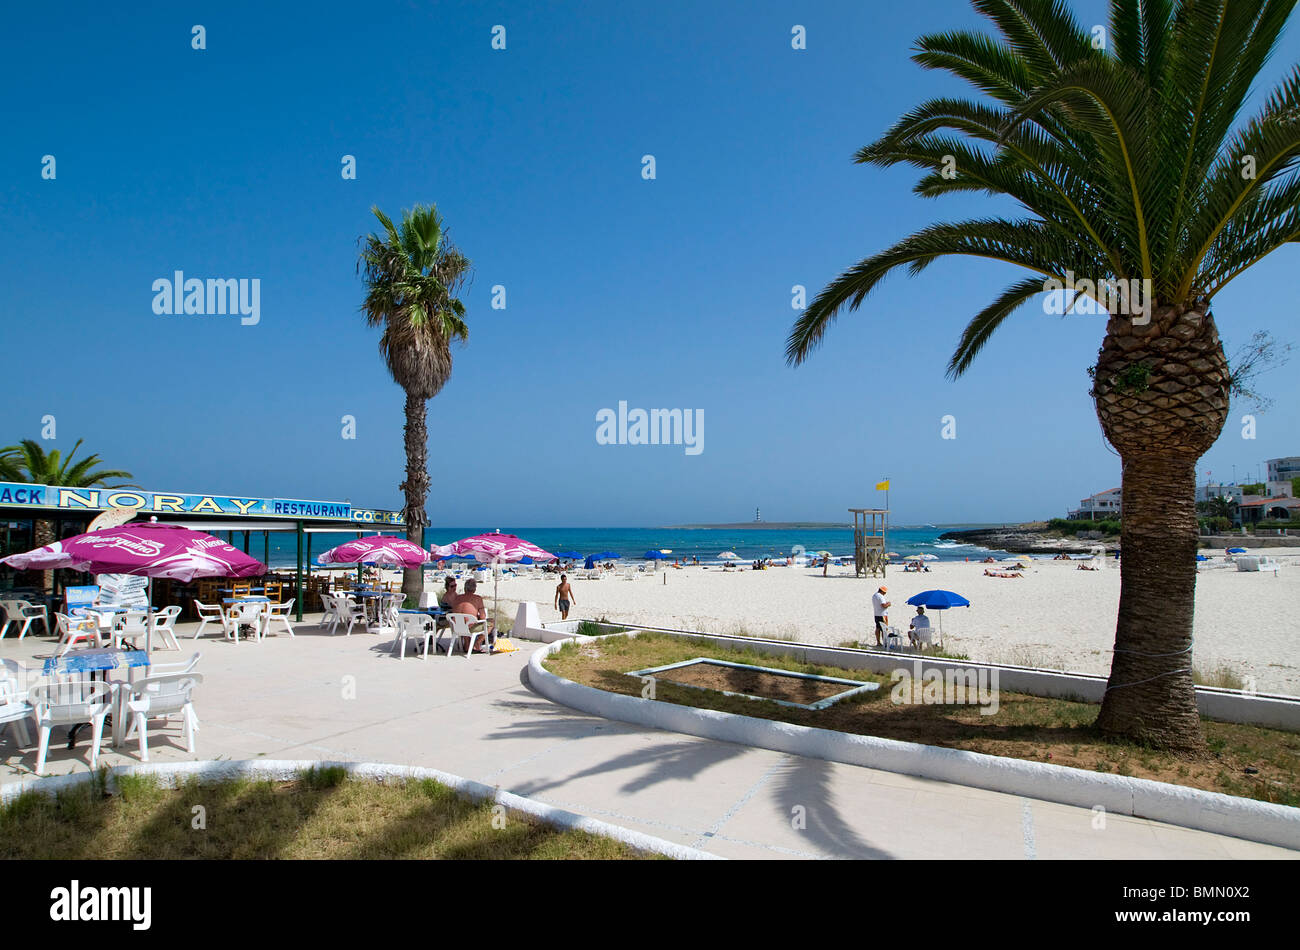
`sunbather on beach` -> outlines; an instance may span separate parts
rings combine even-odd
[[[576,604],[576,599],[573,595],[571,587],[567,579],[567,575],[561,574],[560,585],[557,585],[555,596],[555,607],[560,611],[562,620],[566,620],[570,609],[571,603]]]

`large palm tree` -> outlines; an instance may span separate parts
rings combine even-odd
[[[96,469],[103,461],[97,454],[89,455],[74,463],[73,457],[84,441],[79,439],[65,457],[56,449],[47,453],[39,442],[27,438],[17,445],[0,448],[0,480],[69,487],[134,487],[123,484],[107,485],[109,481],[132,478],[131,473],[122,470]],[[39,547],[55,541],[54,523],[44,518],[33,521],[33,545]],[[51,590],[53,585],[53,571],[42,572],[44,590]]]
[[[470,261],[450,242],[435,206],[418,206],[403,213],[400,228],[378,208],[371,209],[384,230],[363,237],[358,267],[367,291],[361,310],[370,326],[384,328],[379,347],[392,377],[406,392],[404,441],[407,461],[405,481],[400,486],[406,495],[404,512],[408,539],[423,547],[424,529],[428,524],[425,506],[430,483],[427,467],[427,404],[445,385],[452,371],[451,342],[468,340],[464,306],[456,295],[469,276]],[[409,596],[418,596],[423,587],[422,571],[405,570],[402,589]]]
[[[1017,308],[1066,279],[1151,281],[1151,319],[1123,314],[1103,292],[1082,293],[1110,306],[1091,391],[1103,433],[1122,459],[1122,585],[1111,673],[1097,723],[1103,733],[1191,752],[1204,748],[1191,672],[1196,533],[1194,463],[1219,437],[1235,386],[1210,308],[1215,295],[1248,268],[1285,243],[1300,240],[1300,68],[1293,68],[1248,122],[1238,122],[1248,93],[1276,45],[1296,0],[1113,0],[1106,34],[1083,30],[1060,0],[973,0],[1000,35],[948,31],[922,37],[913,59],[923,67],[946,70],[976,86],[986,99],[933,98],[901,118],[880,140],[858,151],[857,161],[882,166],[910,164],[925,172],[914,190],[925,197],[976,191],[1014,199],[1025,214],[933,225],[860,262],[829,284],[794,325],[786,350],[791,364],[805,361],[843,307],[855,310],[886,275],[903,266],[914,276],[945,255],[973,256],[1019,265],[1033,274],[1009,286],[969,321],[948,366],[949,377],[960,377],[998,328]]]

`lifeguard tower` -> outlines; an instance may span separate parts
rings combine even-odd
[[[885,576],[886,559],[885,554],[889,509],[848,509],[854,514],[854,532],[855,576]]]

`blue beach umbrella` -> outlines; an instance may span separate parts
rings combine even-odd
[[[1203,561],[1207,561],[1210,559],[1204,555],[1199,554],[1195,556],[1198,562]]]
[[[592,555],[593,558],[599,561],[620,559],[621,555],[615,552],[605,551],[598,554]]]
[[[572,551],[567,551],[563,552],[558,552],[555,557],[562,559],[578,559],[584,556],[580,552]]]
[[[1247,549],[1239,547],[1235,547],[1227,549],[1227,553],[1232,554],[1243,554],[1247,553]]]
[[[962,606],[969,607],[970,603],[967,599],[957,593],[945,590],[927,590],[914,595],[906,601],[907,604],[935,610],[945,610],[949,608]],[[940,637],[942,641],[942,614],[940,614]]]

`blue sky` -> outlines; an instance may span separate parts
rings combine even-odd
[[[432,492],[428,507],[434,525],[637,525],[749,519],[758,505],[768,520],[842,520],[846,508],[880,502],[872,483],[888,474],[896,522],[1005,521],[1057,515],[1084,495],[1119,484],[1119,461],[1100,436],[1085,376],[1102,338],[1102,318],[1020,311],[957,383],[943,373],[964,323],[1017,273],[985,262],[940,262],[919,279],[891,278],[861,312],[842,316],[815,357],[796,370],[783,363],[795,283],[813,295],[843,268],[931,221],[1002,210],[985,198],[926,201],[911,194],[915,173],[853,165],[851,154],[928,95],[965,93],[958,81],[921,70],[907,58],[917,35],[980,23],[964,1],[620,4],[323,3],[297,11],[277,3],[21,6],[7,10],[0,45],[6,128],[0,166],[0,317],[4,339],[5,442],[39,435],[43,415],[55,415],[59,449],[79,439],[148,488],[337,500],[375,507],[401,507],[403,401],[358,313],[357,238],[375,226],[369,210],[435,202],[476,270],[465,298],[471,334],[445,390],[430,404]],[[1230,354],[1258,328],[1297,343],[1296,252],[1281,250],[1218,297],[1214,310]],[[1256,440],[1242,440],[1239,410],[1200,468],[1227,477],[1300,450],[1296,362],[1259,380],[1276,406],[1259,417]],[[178,269],[190,277],[261,279],[261,323],[248,327],[231,316],[155,315],[152,282]],[[633,407],[703,410],[704,452],[689,457],[680,446],[597,445],[596,413],[623,400]],[[1273,81],[1300,56],[1300,24],[1294,23],[1265,77]],[[1075,2],[1081,23],[1103,22],[1104,3]],[[807,50],[791,50],[792,25],[807,27]],[[207,49],[191,50],[192,25],[205,26]],[[41,180],[43,155],[55,155],[57,179]],[[492,286],[506,287],[506,310],[490,308]],[[956,416],[957,439],[940,438],[944,415]],[[340,159],[356,156],[357,179],[343,180]],[[506,50],[490,48],[495,24],[506,26]],[[641,178],[644,154],[655,155],[657,179]],[[355,416],[357,439],[342,439],[342,416]]]

